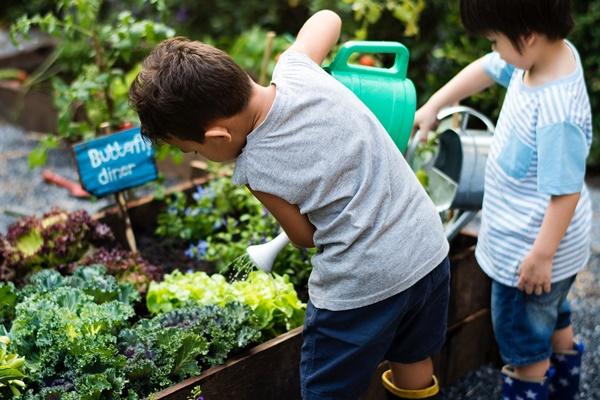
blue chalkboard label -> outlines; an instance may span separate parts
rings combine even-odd
[[[150,143],[143,138],[139,128],[134,128],[77,144],[73,147],[82,185],[88,192],[95,196],[100,197],[144,184],[157,178],[157,170],[154,158],[154,150]]]

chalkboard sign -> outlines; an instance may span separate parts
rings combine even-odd
[[[157,178],[157,170],[154,158],[154,150],[150,143],[143,138],[139,128],[134,128],[73,145],[81,183],[88,192],[95,196],[100,197],[144,184]]]

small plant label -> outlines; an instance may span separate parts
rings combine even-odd
[[[130,129],[77,144],[73,146],[81,183],[88,192],[97,197],[101,197],[138,186],[157,178],[157,170],[154,158],[154,150],[151,144],[143,138],[139,128]]]

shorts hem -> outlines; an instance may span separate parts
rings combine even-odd
[[[552,353],[552,349],[542,354],[527,357],[517,358],[507,357],[503,355],[502,356],[503,361],[512,366],[518,367],[523,366],[530,365],[543,360],[549,359]]]
[[[427,354],[423,356],[417,356],[415,355],[411,357],[407,357],[402,359],[396,359],[388,358],[387,361],[405,364],[411,364],[416,362],[421,361],[433,356],[435,354],[440,351],[444,344],[446,340],[445,335],[432,346],[431,346],[426,350],[422,352]]]

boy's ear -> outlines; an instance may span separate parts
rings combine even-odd
[[[522,37],[522,42],[525,46],[526,47],[530,47],[534,45],[537,41],[538,37],[537,38],[538,34],[534,32],[532,32]]]
[[[224,139],[229,142],[231,142],[232,138],[230,133],[226,128],[220,127],[210,127],[205,133],[205,138],[208,139]]]

